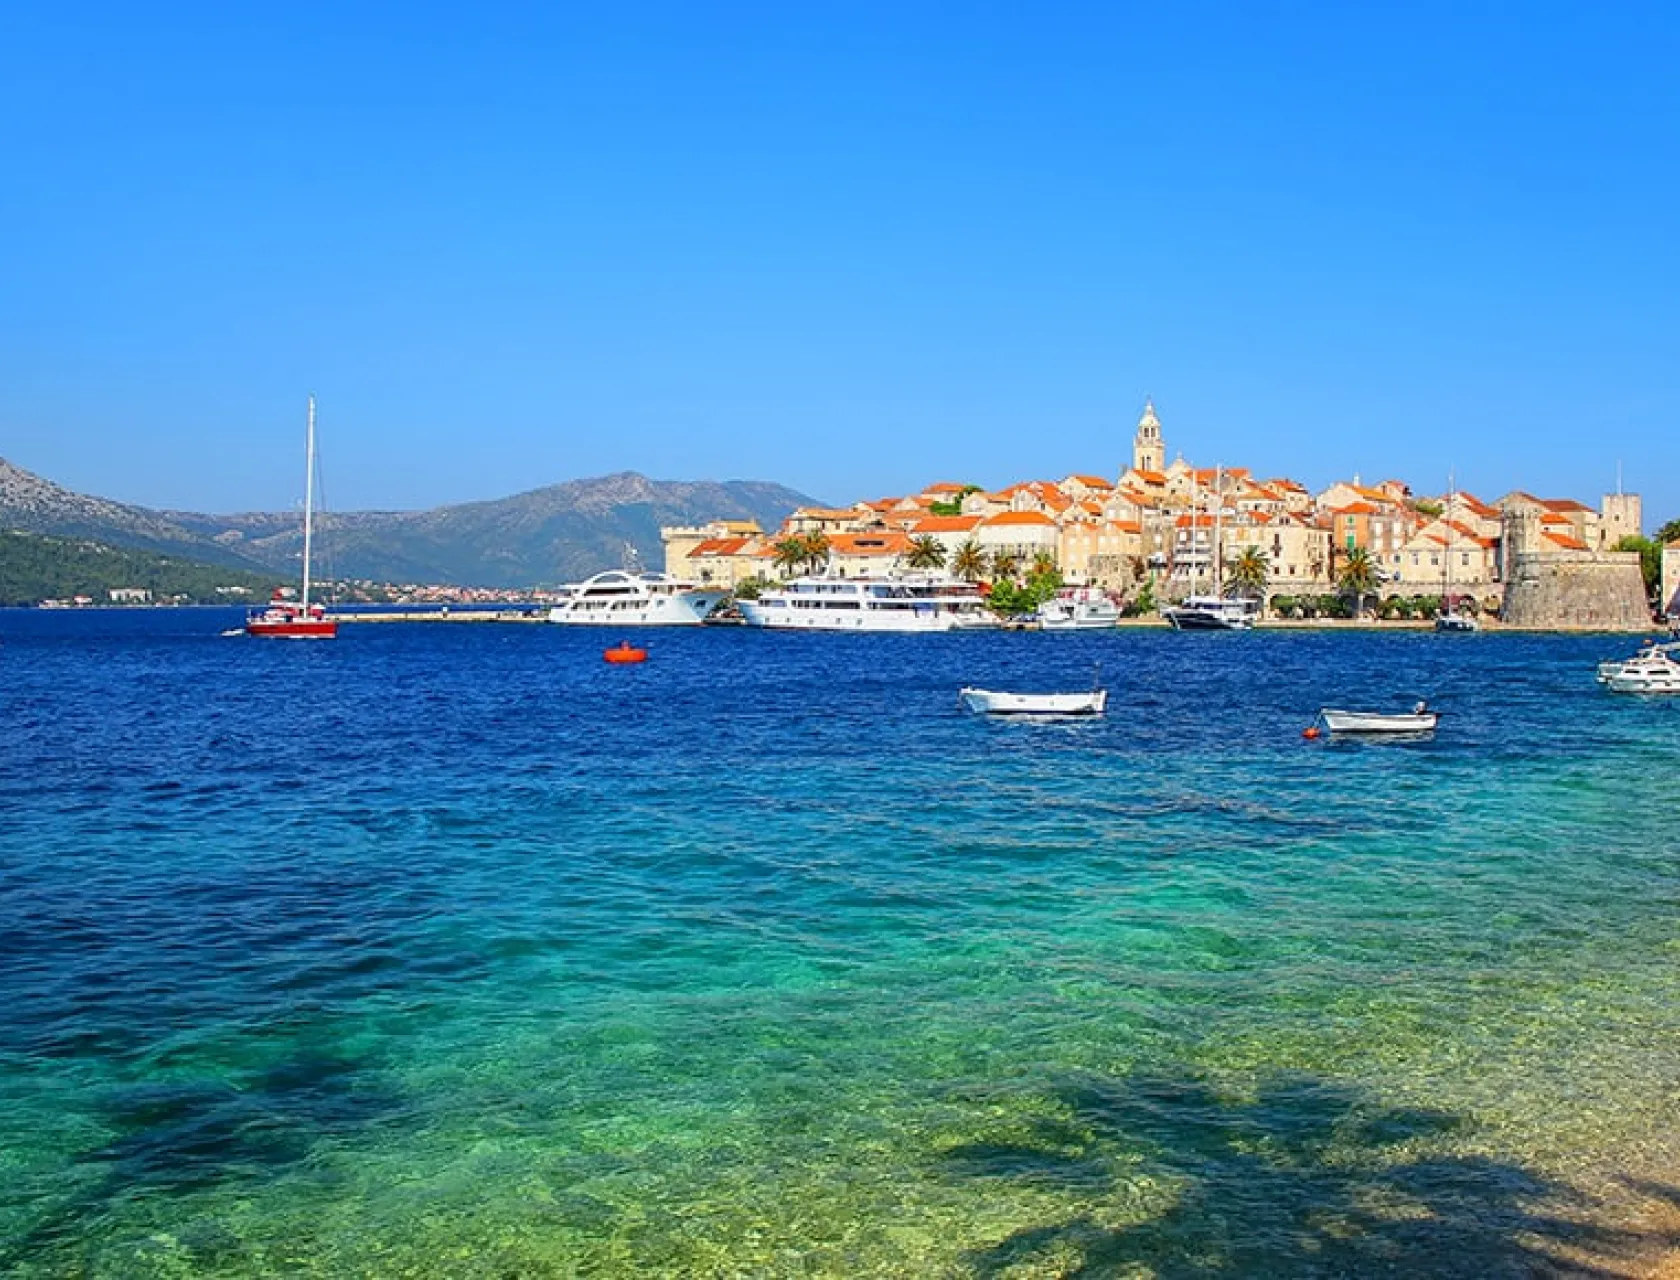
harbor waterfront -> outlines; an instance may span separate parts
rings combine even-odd
[[[1628,650],[1627,638],[1292,627],[1183,637],[1158,626],[1062,634],[794,635],[742,627],[647,631],[645,664],[608,666],[594,627],[366,626],[319,647],[220,638],[239,610],[0,611],[0,1273],[23,1277],[757,1275],[1349,1274],[1526,1276],[1564,1259],[1634,1276],[1660,1264],[1680,1201],[1680,833],[1680,704],[1604,693],[1594,665]],[[1427,742],[1303,741],[1318,708],[1426,699],[1443,720]],[[1100,661],[1107,715],[1041,724],[965,714],[956,690],[1087,688]]]

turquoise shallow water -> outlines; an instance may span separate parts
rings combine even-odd
[[[1592,638],[1337,634],[835,637],[663,631],[643,668],[606,667],[602,636],[540,626],[359,626],[328,646],[221,640],[215,614],[0,614],[0,1271],[26,1276],[391,1275],[1532,1274],[1560,1244],[1615,1255],[1652,1247],[1651,1237],[1599,1228],[1620,1172],[1659,1176],[1675,1129],[1680,1034],[1680,706],[1603,694],[1591,665],[1624,645]],[[1098,723],[987,723],[956,710],[957,686],[1077,688],[1102,661],[1112,714]],[[1418,695],[1449,711],[1433,742],[1377,745],[1304,743],[1299,732],[1323,703],[1403,704]]]

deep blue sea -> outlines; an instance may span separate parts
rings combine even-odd
[[[1616,697],[1594,684],[1593,662],[1631,648],[1616,638],[1344,633],[826,636],[709,629],[650,631],[644,667],[607,666],[608,632],[516,624],[347,624],[332,644],[221,638],[237,615],[187,610],[66,614],[0,611],[0,1274],[28,1277],[363,1276],[1526,1275],[1573,1249],[1624,1260],[1661,1246],[1638,1215],[1670,1199],[1680,1106],[1680,702]],[[1111,712],[1098,722],[989,722],[958,710],[957,688],[1082,689],[1099,662]],[[1300,736],[1322,704],[1401,709],[1423,696],[1447,713],[1432,741],[1311,743]]]

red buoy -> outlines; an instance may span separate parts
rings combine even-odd
[[[1321,736],[1321,730],[1316,726],[1311,726],[1303,730],[1302,736],[1304,739],[1313,740]]]
[[[633,647],[627,639],[619,645],[605,650],[603,654],[604,660],[611,664],[631,664],[644,662],[647,657],[647,649]]]

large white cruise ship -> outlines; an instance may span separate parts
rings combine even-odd
[[[675,579],[661,573],[634,574],[612,569],[565,588],[566,595],[547,615],[550,622],[568,625],[629,626],[698,625],[727,594],[722,588],[712,588]]]
[[[988,611],[978,588],[970,583],[934,577],[843,578],[807,577],[796,579],[753,600],[741,600],[738,605],[747,624],[756,627],[834,631],[933,632],[998,626],[998,620]]]

